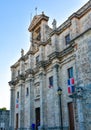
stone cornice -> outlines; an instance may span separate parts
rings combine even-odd
[[[27,55],[31,55],[29,54],[33,55],[33,51],[29,50],[27,53]]]
[[[7,83],[11,86],[14,84],[14,81],[12,80]]]
[[[48,15],[47,17],[43,12],[41,15],[38,15],[34,16],[33,20],[28,29],[30,33],[42,20],[44,20],[48,21],[49,19]]]
[[[74,17],[80,18],[88,12],[91,8],[91,0],[90,0],[76,12],[72,14],[69,18],[70,20]]]
[[[19,83],[19,81],[20,80],[17,79],[9,81],[9,85],[11,86],[12,84],[13,86]]]
[[[70,53],[72,53],[74,50],[73,43],[69,43],[71,44],[65,49],[59,53],[59,58],[61,58],[62,60],[62,58]]]
[[[90,31],[91,31],[91,28],[90,28],[86,30],[82,33],[77,36],[73,39],[72,38],[71,43],[75,41],[77,39],[82,36],[86,33]]]
[[[58,34],[58,30],[57,29],[53,30],[50,34],[50,37],[54,35],[55,34],[59,35]]]
[[[38,82],[34,83],[35,86],[39,86],[40,84],[40,82]]]
[[[71,19],[74,17],[80,18],[88,12],[91,8],[91,0],[89,0],[86,4],[79,9],[74,15],[74,13],[68,18]]]
[[[90,10],[91,10],[91,0],[89,0],[87,3],[76,12],[71,15],[66,21],[55,30],[54,30],[50,33],[50,37],[51,36],[55,34],[59,34],[58,35],[64,31],[66,29],[71,26],[71,20],[74,18],[78,18],[79,19],[84,15]]]
[[[37,66],[34,70],[33,72],[36,73],[38,72],[40,67],[46,68],[48,66],[52,63],[52,60],[57,58],[58,59],[62,59],[62,58],[70,53],[72,53],[74,50],[74,44],[75,42],[74,41],[78,38],[83,35],[87,32],[91,30],[91,28],[89,29],[88,29],[81,34],[76,37],[70,41],[70,42],[67,48],[66,47],[63,51],[59,52],[56,51],[52,53],[48,56],[49,58],[49,60],[43,61],[38,62],[36,66]],[[32,74],[33,74],[33,73],[32,72]]]
[[[53,30],[50,34],[50,36],[53,36],[55,34],[59,35],[61,33],[66,29],[71,26],[71,20],[67,19],[69,20],[67,20],[55,30]]]
[[[74,50],[74,42],[71,42],[69,46],[67,48],[60,52],[56,52],[56,51],[51,54],[48,56],[50,58],[47,60],[38,62],[36,66],[38,67],[32,69],[28,69],[24,72],[26,73],[22,75],[19,75],[14,81],[10,81],[9,84],[12,85],[10,84],[15,85],[19,83],[19,79],[20,80],[26,81],[25,80],[28,76],[29,75],[31,74],[33,76],[40,71],[40,68],[46,69],[49,65],[51,65],[53,60],[56,59],[60,60],[61,59],[65,56],[68,55],[68,54],[73,52]]]
[[[57,28],[57,34],[60,34],[61,33],[66,29],[71,26],[71,21],[69,19],[67,20],[61,25]]]
[[[25,81],[25,75],[23,74],[19,75],[18,75],[15,80],[13,80],[9,81],[9,85],[12,86],[10,85],[15,85],[19,83],[20,79],[21,81]]]
[[[15,68],[19,66],[20,64],[18,60],[14,65],[11,66],[11,68]]]
[[[52,53],[48,56],[50,60],[51,61],[56,58],[58,58],[59,54],[60,53],[56,51]]]
[[[70,50],[69,47],[71,47],[71,50],[72,50],[72,46],[67,47],[67,48],[60,52],[54,52],[48,56],[49,57],[49,60],[47,60],[44,62],[39,63],[40,64],[42,63],[42,66],[43,66],[43,63],[45,67],[46,65],[49,65],[52,59],[55,58],[63,57]],[[78,39],[79,37],[83,36],[85,33],[87,33],[88,31],[91,31],[91,28],[88,29],[85,31],[77,36],[78,36],[71,40],[70,42],[70,45],[72,45],[76,39]],[[15,64],[11,66],[11,68],[15,68],[20,65],[19,60]],[[34,54],[31,52],[32,55]],[[59,53],[59,54],[58,53]],[[24,57],[23,57],[24,58]],[[24,59],[25,60],[25,59]]]
[[[37,66],[37,67],[33,69],[33,74],[32,72],[33,75],[39,72],[40,69],[38,68],[42,68],[46,69],[47,67],[47,66],[51,65],[53,60],[56,59],[60,59],[58,60],[62,59],[62,58],[70,53],[71,53],[75,50],[74,49],[73,43],[74,45],[73,41],[71,44],[70,42],[70,45],[64,50],[60,52],[54,52],[48,56],[49,58],[49,60],[43,61],[38,62],[36,66]]]
[[[20,57],[21,58],[17,61],[21,62],[19,61],[25,61],[25,56],[27,55]]]

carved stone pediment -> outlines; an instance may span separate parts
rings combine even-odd
[[[30,33],[31,32],[35,29],[34,28],[41,22],[41,20],[45,19],[44,20],[48,21],[49,17],[47,16],[43,13],[40,15],[38,15],[34,16],[34,17],[28,29]]]

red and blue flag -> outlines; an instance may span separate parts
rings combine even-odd
[[[16,108],[19,108],[19,99],[16,99]]]
[[[74,82],[74,78],[70,78],[69,80],[68,78],[68,93],[70,94],[75,92]]]

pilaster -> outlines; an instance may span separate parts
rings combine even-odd
[[[78,119],[78,129],[81,130],[85,130],[84,124],[84,120],[83,111],[82,99],[77,99],[77,107]]]
[[[24,72],[24,60],[25,59],[21,58],[20,63],[20,74],[23,74]]]
[[[44,46],[41,44],[39,49],[40,53],[40,61],[43,61],[44,59]]]
[[[52,46],[52,52],[56,52],[54,51],[58,52],[59,50],[58,35],[55,33],[54,34],[51,38]]]
[[[46,29],[47,23],[47,22],[43,20],[41,23],[41,41],[44,42],[45,42],[47,38],[47,33],[46,35],[47,27]]]
[[[45,103],[46,99],[45,101],[46,97],[46,76],[44,72],[42,72],[39,74],[40,82],[40,125],[43,130],[44,126],[45,128],[47,124],[45,123],[47,122],[46,119],[46,101]]]
[[[54,106],[55,112],[54,110],[55,118],[55,126],[60,127],[61,125],[61,117],[60,106],[60,102],[57,92],[59,86],[60,88],[59,83],[59,64],[57,63],[53,65],[53,81],[54,95]]]
[[[15,109],[15,89],[13,85],[11,85],[11,90],[10,88],[11,93],[10,102],[10,119],[9,126],[11,130],[15,129],[14,128],[14,121],[15,117],[14,119]]]
[[[84,87],[78,87],[76,93],[77,94],[75,98],[76,98],[77,107],[76,122],[76,130],[90,130],[91,128],[91,108],[90,110],[91,106],[91,99],[90,101],[91,97],[91,84],[88,85]]]
[[[24,128],[24,104],[25,100],[24,95],[24,85],[23,81],[20,81],[20,128]]]
[[[31,53],[29,56],[29,68],[33,68],[34,63],[33,59],[34,61],[33,56]]]
[[[54,94],[54,106],[55,112],[54,110],[55,118],[55,124],[53,125],[60,127],[61,123],[61,119],[60,121],[61,117],[62,116],[58,116],[61,115],[60,112],[59,99],[59,98],[57,94],[57,92],[59,85],[59,65],[57,64],[54,65],[53,66],[53,80]]]
[[[32,79],[34,78],[30,79],[30,109],[29,107],[30,111],[30,127],[31,125],[32,124],[34,123],[35,125],[35,114],[34,101],[34,79]]]

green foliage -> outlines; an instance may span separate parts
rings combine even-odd
[[[6,107],[2,107],[4,108],[0,108],[0,110],[7,110]]]

